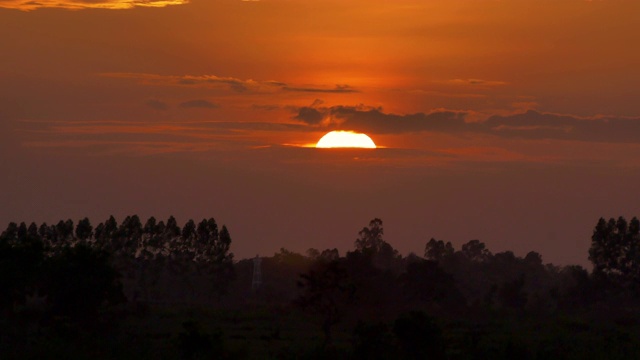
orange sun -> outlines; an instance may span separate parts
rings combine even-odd
[[[376,148],[375,144],[371,138],[365,134],[351,131],[331,131],[322,137],[316,144],[316,148]]]

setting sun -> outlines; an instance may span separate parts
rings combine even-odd
[[[351,131],[331,131],[321,138],[316,145],[316,148],[376,148],[375,144],[371,138],[365,134]]]

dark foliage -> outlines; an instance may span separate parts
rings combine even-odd
[[[596,278],[608,285],[616,287],[618,291],[625,289],[637,294],[640,289],[640,221],[634,217],[629,223],[622,216],[616,220],[612,218],[607,221],[603,218],[599,220],[593,232],[591,246],[589,250],[589,259],[594,265],[593,273]]]
[[[442,331],[436,323],[434,318],[430,317],[423,313],[414,311],[400,317],[394,322],[393,331],[397,339],[400,353],[400,358],[407,359],[446,359],[445,346]]]
[[[221,332],[216,332],[211,335],[203,331],[200,324],[195,321],[188,321],[183,323],[183,330],[178,337],[178,344],[181,356],[184,360],[220,358],[221,359],[226,357],[223,338]]]
[[[301,275],[298,284],[302,291],[296,303],[303,308],[320,315],[321,319],[321,326],[324,336],[324,346],[329,345],[332,340],[332,336],[331,331],[333,326],[341,320],[352,301],[355,289],[349,280],[346,270],[341,263],[336,260],[327,262],[321,260],[307,273]]]
[[[112,217],[94,227],[87,217],[77,222],[62,220],[53,225],[11,223],[0,237],[0,358],[44,358],[197,358],[428,359],[574,359],[591,358],[624,359],[640,357],[640,301],[640,222],[636,219],[600,219],[593,232],[589,257],[594,266],[592,272],[579,266],[560,267],[544,263],[541,255],[533,250],[520,257],[509,250],[493,254],[481,240],[472,240],[456,248],[452,243],[430,238],[425,245],[424,257],[411,254],[403,258],[384,238],[382,220],[375,218],[359,232],[354,249],[341,257],[337,249],[309,250],[306,256],[283,248],[273,256],[261,258],[262,286],[252,287],[253,259],[233,262],[230,233],[225,226],[219,227],[213,218],[187,222],[181,228],[173,217],[161,222],[153,217],[144,222],[133,214],[119,223]],[[126,299],[129,305],[115,307]]]
[[[373,360],[377,359],[381,360],[393,358],[397,355],[397,348],[394,342],[394,339],[387,324],[381,322],[373,324],[369,324],[359,321],[355,329],[353,336],[353,354],[355,359],[368,359]]]
[[[28,229],[23,222],[19,227],[16,223],[11,223],[5,232],[0,235],[0,311],[12,311],[14,304],[24,304],[28,295],[34,292],[39,281],[40,270],[42,265],[44,253],[44,247],[37,234],[35,224],[32,224]]]
[[[466,305],[466,301],[463,296],[456,287],[453,276],[444,271],[436,261],[421,260],[408,265],[406,272],[399,277],[399,281],[402,287],[404,295],[409,302],[416,303],[437,303],[444,307],[454,309],[458,309]]]
[[[45,261],[43,272],[42,293],[51,305],[53,314],[85,319],[95,316],[103,305],[114,305],[125,302],[125,298],[122,289],[122,285],[119,281],[120,274],[110,265],[109,255],[106,251],[89,247],[84,244],[65,248],[57,256],[49,258]]]

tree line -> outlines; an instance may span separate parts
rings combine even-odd
[[[113,216],[94,227],[88,218],[81,219],[75,225],[72,220],[60,221],[54,225],[42,224],[10,223],[0,236],[0,287],[2,308],[7,309],[26,303],[27,298],[41,297],[53,304],[58,303],[66,309],[63,313],[68,313],[86,303],[87,294],[94,292],[95,299],[91,305],[94,310],[104,303],[115,303],[124,301],[125,297],[130,301],[152,301],[150,292],[155,288],[171,288],[171,300],[194,301],[196,291],[207,290],[206,296],[219,296],[224,293],[233,277],[233,254],[230,250],[231,236],[225,225],[220,230],[214,218],[204,219],[198,223],[190,219],[181,228],[173,217],[169,217],[166,222],[150,217],[143,225],[138,216],[132,215],[118,223]],[[71,298],[79,300],[72,303]]]
[[[510,251],[493,253],[480,240],[470,240],[457,249],[449,242],[433,239],[426,241],[423,256],[412,254],[403,257],[384,238],[383,221],[376,218],[359,232],[353,249],[341,257],[337,249],[318,250],[310,249],[305,256],[283,249],[265,262],[271,273],[282,274],[272,283],[266,282],[264,292],[280,301],[290,298],[297,306],[317,317],[319,330],[324,334],[323,349],[331,348],[335,330],[340,324],[358,322],[354,332],[355,344],[367,344],[352,351],[370,354],[363,358],[388,358],[403,348],[411,354],[403,358],[421,358],[430,354],[429,358],[446,358],[441,343],[433,342],[433,337],[441,336],[442,329],[437,329],[438,318],[462,319],[466,322],[483,324],[497,317],[512,318],[555,318],[559,316],[581,316],[595,311],[598,315],[608,314],[613,321],[622,309],[640,309],[639,291],[640,277],[640,241],[638,221],[635,217],[629,222],[622,218],[607,221],[601,218],[594,230],[588,256],[594,266],[592,272],[578,265],[559,266],[544,263],[541,254],[531,251],[521,258]],[[487,348],[466,348],[470,352],[484,354],[488,357],[511,358],[520,352],[507,341],[500,355],[490,355]],[[295,281],[299,290],[278,298],[272,293],[280,283],[290,284]],[[402,331],[407,317],[414,320],[411,326],[429,328],[421,334]],[[635,346],[632,341],[625,340],[621,347],[627,351]],[[481,337],[492,330],[486,329],[473,336]],[[288,267],[297,270],[284,271]],[[308,269],[300,274],[302,268]]]
[[[555,339],[578,330],[591,342],[591,352],[600,351],[612,355],[609,343],[615,341],[615,349],[628,358],[639,354],[631,331],[640,330],[633,321],[636,311],[640,309],[640,223],[637,218],[600,219],[594,228],[588,255],[594,267],[590,271],[578,265],[558,266],[544,262],[540,254],[532,251],[521,257],[509,251],[493,253],[481,240],[470,240],[458,248],[449,242],[432,238],[424,242],[424,253],[403,256],[385,239],[383,221],[376,217],[358,232],[352,249],[341,255],[338,249],[310,249],[304,254],[283,249],[271,256],[262,258],[262,287],[252,290],[253,260],[248,258],[234,262],[229,231],[211,218],[196,222],[189,220],[181,228],[172,216],[164,222],[151,217],[143,224],[135,214],[119,223],[112,217],[94,227],[88,219],[59,221],[55,225],[12,223],[0,234],[0,309],[7,319],[19,316],[40,300],[43,313],[80,322],[95,322],[121,305],[136,311],[136,306],[163,306],[176,309],[180,306],[216,308],[239,315],[259,306],[269,309],[277,319],[287,314],[296,318],[306,316],[316,322],[321,337],[319,357],[348,358],[549,358],[571,353],[577,359],[584,355],[584,346],[557,345]],[[211,351],[212,346],[201,331],[197,320],[190,320],[179,338],[186,358],[197,356],[197,351]],[[562,334],[531,331],[521,324],[552,324],[567,317],[575,319]],[[593,334],[611,330],[610,325],[594,325],[604,315],[616,323],[621,320],[627,327],[600,338]],[[0,332],[0,345],[11,343],[11,331]],[[263,336],[265,342],[280,338],[277,326],[272,335]],[[352,339],[346,349],[340,342],[346,331]],[[216,346],[224,343],[223,331],[215,332]],[[451,354],[476,354],[466,357]]]

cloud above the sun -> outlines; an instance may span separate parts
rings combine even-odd
[[[173,5],[181,5],[189,3],[189,0],[41,0],[35,1],[13,0],[0,0],[0,8],[7,8],[25,11],[31,11],[43,8],[56,8],[72,10],[93,9],[107,9],[114,10],[131,9],[137,7],[163,7]]]
[[[313,105],[299,108],[292,118],[310,126],[331,129],[340,128],[376,134],[396,134],[426,132],[438,132],[454,134],[484,134],[507,138],[530,139],[545,139],[596,142],[640,143],[640,139],[637,135],[640,131],[640,118],[605,116],[581,117],[570,115],[538,112],[533,110],[507,115],[492,115],[482,121],[469,121],[472,114],[467,111],[438,110],[428,113],[398,114],[386,113],[380,108],[361,106],[342,106],[322,107]]]

